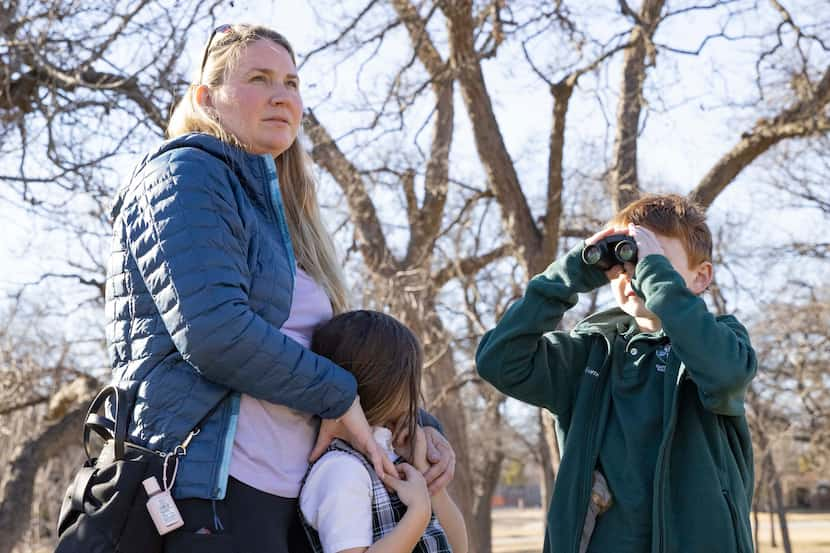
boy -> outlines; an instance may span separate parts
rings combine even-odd
[[[752,448],[743,406],[744,393],[756,370],[756,358],[745,329],[733,316],[712,316],[700,295],[712,281],[712,240],[702,209],[680,195],[652,195],[633,202],[614,217],[606,229],[589,238],[584,245],[597,244],[612,235],[626,235],[637,244],[636,263],[618,263],[604,272],[582,260],[582,243],[530,281],[526,293],[483,338],[476,353],[479,374],[507,395],[550,410],[555,416],[562,459],[548,515],[544,553],[626,553],[752,553],[749,513],[753,484]],[[587,292],[609,282],[618,307],[591,315],[568,333],[555,330],[565,311],[577,303],[577,293]],[[610,508],[596,518],[594,531],[583,539],[583,528],[597,511],[597,497],[603,475],[611,495]]]

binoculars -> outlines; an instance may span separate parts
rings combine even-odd
[[[585,264],[594,266],[603,271],[607,271],[614,266],[622,264],[626,262],[637,263],[637,247],[635,242],[630,236],[622,234],[616,234],[607,237],[597,243],[584,247],[582,254],[582,259]]]

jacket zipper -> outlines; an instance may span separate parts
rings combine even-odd
[[[278,214],[274,199],[273,194],[270,172],[266,166],[266,175],[268,175],[268,181],[264,184],[266,184],[266,194],[267,202],[269,209],[267,214],[270,221],[278,225]]]
[[[583,486],[577,505],[585,506],[587,514],[588,504],[592,487],[592,481],[593,465],[587,470],[587,478],[583,480],[588,484]],[[586,458],[591,451],[587,448],[596,448],[593,442],[597,424],[598,410],[594,409],[592,412],[586,442]],[[605,356],[606,360],[601,369],[606,371],[611,350],[611,345],[607,337],[603,336],[605,340],[606,350]],[[575,546],[574,553],[578,553],[582,534],[583,526],[577,525],[578,527],[574,542]],[[599,392],[599,382],[593,391],[592,400],[592,404],[597,404],[596,399]]]
[[[289,261],[290,270],[292,275],[292,285],[290,291],[292,294],[294,285],[293,278],[296,274],[296,260],[290,234],[285,219],[284,210],[280,196],[279,182],[277,174],[276,162],[272,161],[274,170],[273,176],[269,170],[269,166],[265,168],[268,175],[267,194],[271,219],[276,225]],[[263,161],[266,165],[270,162]]]
[[[676,383],[673,394],[672,407],[668,428],[668,433],[663,442],[658,453],[657,472],[655,476],[655,482],[656,503],[659,512],[656,514],[658,522],[658,542],[657,553],[663,553],[665,545],[664,537],[666,524],[665,521],[666,516],[664,502],[664,489],[666,486],[666,475],[670,461],[671,452],[670,450],[674,437],[678,407],[678,398],[680,385],[685,377],[685,365],[681,362]]]

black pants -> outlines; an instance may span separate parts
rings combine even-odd
[[[196,499],[176,500],[184,521],[184,526],[165,536],[164,553],[310,553],[311,549],[306,539],[299,517],[297,500],[273,495],[255,489],[231,477],[228,483],[226,498],[220,501]]]

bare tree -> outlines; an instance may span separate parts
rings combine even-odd
[[[689,193],[707,207],[756,159],[786,141],[824,136],[828,102],[825,92],[826,39],[814,31],[818,26],[803,4],[797,12],[810,23],[801,24],[775,1],[768,4],[728,1],[667,7],[662,1],[643,1],[636,9],[621,0],[617,14],[604,13],[618,29],[610,38],[597,39],[589,21],[597,12],[564,1],[543,6],[527,3],[455,1],[417,4],[402,1],[372,2],[320,17],[332,30],[331,38],[310,53],[310,60],[328,54],[339,60],[360,59],[355,88],[362,94],[360,104],[336,107],[367,113],[363,125],[344,132],[338,139],[322,129],[337,122],[324,115],[329,99],[318,106],[306,127],[315,161],[332,176],[346,198],[354,227],[354,243],[366,264],[382,306],[403,317],[424,335],[429,350],[447,362],[431,366],[429,394],[442,396],[441,385],[453,387],[453,378],[434,374],[452,374],[449,327],[431,312],[442,287],[459,279],[468,282],[489,265],[502,266],[504,254],[512,255],[524,277],[540,272],[556,255],[569,237],[587,237],[608,214],[639,195],[642,185],[638,172],[638,146],[646,116],[657,112],[649,100],[648,79],[662,58],[700,56],[717,40],[739,42],[757,47],[756,80],[758,100],[756,114],[738,140]],[[503,61],[515,65],[515,51],[523,52],[527,66],[549,90],[552,103],[543,201],[531,203],[534,175],[524,179],[509,149],[493,98],[499,84],[487,81],[485,63]],[[587,171],[569,173],[567,137],[569,109],[582,80],[595,84],[619,62],[622,75],[616,119],[607,121],[614,143]],[[451,120],[451,87],[460,92],[480,166],[470,171],[483,185],[473,186],[444,168],[453,163],[448,151],[459,135]],[[660,28],[697,12],[720,12],[721,28],[692,49],[661,41]],[[398,192],[404,215],[380,218],[372,196],[379,187]],[[460,473],[456,490],[468,520],[482,520],[470,510],[477,501],[465,498],[471,479]],[[460,471],[469,464],[467,440],[452,427],[448,434],[459,449]],[[606,190],[592,209],[579,210],[579,197],[589,190]],[[552,466],[557,456],[550,419],[541,426]],[[390,61],[384,54],[386,44],[398,44],[407,40],[405,54]],[[502,222],[497,231],[476,232],[482,222],[497,214]],[[735,32],[749,17],[764,21],[757,32]],[[473,522],[474,549],[487,552],[489,544]],[[395,156],[396,167],[389,167],[383,139],[391,135]],[[780,80],[798,77],[798,87],[781,95]],[[783,74],[773,60],[789,59],[799,53],[799,63],[788,63]],[[439,212],[454,202],[468,218]],[[391,237],[400,235],[406,246],[395,256]],[[429,123],[432,127],[432,141],[425,141],[419,131]],[[442,416],[463,421],[463,413],[444,410]],[[421,294],[406,307],[404,290]],[[451,250],[459,259],[446,261],[441,252]],[[482,273],[477,290],[492,285]],[[465,239],[451,231],[466,224]],[[490,322],[497,307],[478,317]],[[423,227],[423,218],[444,224]],[[423,334],[425,328],[442,329],[439,334]],[[445,245],[451,235],[455,246]],[[577,182],[584,187],[570,189]]]
[[[699,182],[684,190],[708,207],[752,170],[766,163],[798,172],[800,187],[789,186],[785,170],[772,173],[791,201],[826,208],[828,199],[813,168],[827,168],[829,38],[826,17],[816,2],[751,1],[603,3],[482,0],[437,1],[369,0],[341,4],[319,3],[320,42],[302,57],[305,80],[318,81],[303,125],[309,150],[322,173],[332,228],[347,246],[348,263],[364,303],[397,314],[421,336],[426,350],[425,390],[427,403],[444,424],[459,458],[453,490],[471,527],[471,550],[489,552],[490,497],[511,440],[482,438],[481,430],[504,424],[504,398],[476,380],[472,359],[479,337],[521,293],[528,277],[543,270],[562,250],[596,230],[609,214],[644,190],[662,190],[640,167],[661,155],[641,147],[650,120],[671,111],[666,84],[657,79],[668,72],[679,89],[700,77],[673,69],[677,60],[706,57],[719,66],[711,74],[726,80],[750,66],[754,89],[749,99],[717,98],[717,108],[729,113],[735,136]],[[168,109],[185,85],[181,56],[190,30],[205,28],[222,2],[113,0],[93,8],[64,0],[5,2],[0,9],[0,99],[2,200],[49,218],[55,228],[76,238],[68,256],[22,292],[25,299],[48,284],[87,292],[63,310],[92,307],[102,300],[108,203],[125,160],[143,153],[148,140],[160,140]],[[547,104],[528,106],[550,130],[523,152],[511,141],[503,110],[510,78],[547,92]],[[57,388],[28,386],[22,382],[64,383],[102,363],[76,361],[73,344],[60,379],[49,380],[56,359],[39,360],[20,372],[22,388],[36,393],[11,396],[1,410],[41,409]],[[542,417],[539,427],[540,459],[549,466],[546,489],[551,491],[558,457],[551,419]],[[665,29],[704,14],[718,25],[690,47]],[[827,241],[818,238],[785,245],[793,259],[827,257]],[[710,47],[721,42],[756,51],[753,61],[722,59]],[[723,309],[734,290],[728,277],[718,280],[722,293],[711,297]],[[586,105],[600,128],[598,135],[585,124]],[[102,328],[90,326],[88,340],[101,342]],[[604,301],[594,295],[589,310]]]

